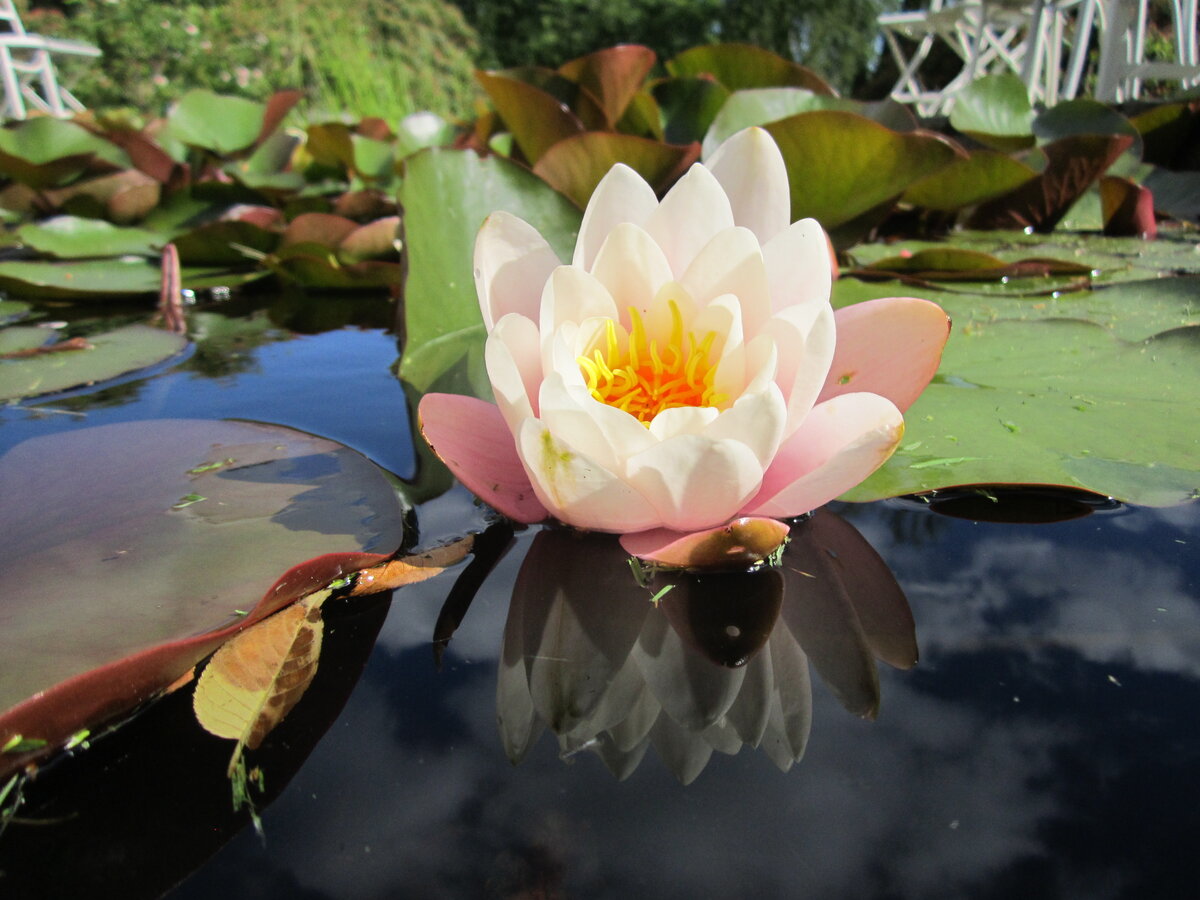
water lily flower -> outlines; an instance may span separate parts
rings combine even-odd
[[[485,221],[476,239],[474,275],[487,336],[485,360],[496,404],[462,396],[427,394],[419,406],[422,433],[440,458],[469,489],[503,514],[527,524],[551,517],[577,528],[620,533],[629,552],[652,559],[663,546],[680,556],[680,540],[706,541],[762,520],[795,517],[821,506],[862,481],[891,455],[904,433],[902,413],[932,378],[948,333],[948,318],[936,304],[913,298],[878,299],[833,312],[829,300],[833,275],[828,239],[815,219],[790,222],[790,193],[783,157],[767,131],[752,127],[733,136],[704,164],[695,164],[659,202],[650,186],[631,169],[618,163],[600,182],[586,208],[571,262],[565,265],[535,228],[511,214],[497,211]]]

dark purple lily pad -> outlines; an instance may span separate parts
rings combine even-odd
[[[0,458],[0,491],[6,539],[0,554],[0,652],[5,660],[0,690],[0,747],[16,736],[53,745],[156,694],[238,630],[336,578],[376,562],[399,545],[403,532],[402,510],[385,475],[360,455],[335,443],[280,427],[232,421],[165,420],[101,426],[25,441]],[[21,753],[0,755],[0,773],[22,762]]]

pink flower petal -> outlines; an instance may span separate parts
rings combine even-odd
[[[477,235],[474,253],[474,277],[485,327],[490,331],[505,314],[518,313],[537,323],[543,285],[552,272],[561,262],[550,246],[535,228],[516,216],[498,210],[487,217]]]
[[[775,519],[758,517],[747,517],[737,519],[727,524],[697,532],[687,533],[663,528],[620,536],[621,546],[630,554],[644,560],[669,567],[714,568],[728,566],[738,567],[751,565],[767,557],[777,549],[789,533],[789,526]]]
[[[537,498],[518,455],[512,435],[497,406],[470,396],[429,393],[422,398],[418,409],[419,426],[422,434],[436,454],[469,490],[508,518],[524,523],[538,522],[548,517],[548,512]]]
[[[950,320],[938,304],[915,298],[882,298],[838,309],[836,313],[837,344],[832,364],[818,402],[853,392],[871,392],[890,399],[902,412],[911,406],[936,372],[950,329]]]
[[[788,518],[815,509],[860,483],[891,455],[903,435],[903,419],[896,407],[886,398],[869,392],[839,396],[816,406],[793,435],[785,441],[765,475],[760,491],[742,510],[742,515],[761,515]]]

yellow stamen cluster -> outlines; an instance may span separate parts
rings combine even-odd
[[[642,317],[636,309],[629,307],[631,330],[626,350],[621,349],[614,322],[609,321],[603,347],[598,347],[588,356],[579,356],[577,360],[592,396],[599,401],[630,413],[646,425],[662,410],[680,407],[715,407],[728,399],[713,388],[716,366],[709,363],[709,355],[717,334],[710,331],[698,340],[693,332],[684,332],[682,316],[676,301],[670,300],[671,330],[665,346],[661,347],[657,339],[648,339]]]

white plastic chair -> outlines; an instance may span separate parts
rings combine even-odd
[[[896,101],[914,103],[922,116],[950,112],[957,93],[977,77],[1011,70],[1023,79],[1032,100],[1052,104],[1058,100],[1062,57],[1070,8],[1081,0],[964,0],[952,6],[942,6],[942,0],[933,0],[929,10],[881,15],[877,20],[901,72],[891,95]],[[926,88],[918,72],[937,40],[945,41],[963,61],[963,68],[951,82],[939,90]],[[898,36],[918,42],[911,56],[906,56]]]
[[[55,53],[99,58],[101,50],[83,42],[53,38],[27,33],[12,0],[0,0],[0,78],[4,86],[4,104],[2,110],[4,119],[25,119],[30,107],[61,118],[83,110],[83,105],[65,88],[59,84],[52,57]]]
[[[1149,9],[1148,0],[1084,0],[1076,32],[1063,92],[1064,97],[1073,98],[1078,92],[1086,62],[1090,38],[1098,13],[1100,20],[1099,60],[1094,98],[1106,102],[1117,102],[1135,99],[1140,95],[1143,80],[1178,80],[1183,89],[1200,83],[1200,58],[1197,39],[1197,0],[1172,0],[1176,53],[1176,62],[1145,62],[1144,49]]]

